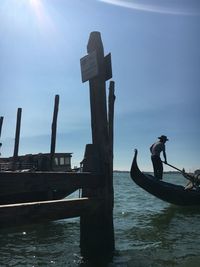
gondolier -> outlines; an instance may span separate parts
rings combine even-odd
[[[164,162],[167,163],[167,159],[166,155],[165,146],[166,141],[168,141],[168,140],[167,136],[163,135],[161,135],[161,136],[157,138],[160,140],[151,145],[150,149],[151,153],[151,158],[153,166],[154,171],[154,175],[157,179],[161,180],[163,175],[163,165],[162,161],[160,157],[160,153],[163,152]]]

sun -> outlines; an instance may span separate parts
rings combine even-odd
[[[48,13],[47,7],[43,4],[45,3],[40,0],[29,0],[30,6],[35,15],[36,16],[39,27],[48,31],[48,30],[53,31],[55,30],[55,27],[53,21]]]
[[[25,29],[31,27],[41,33],[42,35],[52,37],[57,32],[57,28],[55,24],[55,14],[53,13],[48,1],[38,0],[0,0],[0,12],[4,18],[13,23],[17,29]],[[11,5],[12,2],[12,7]]]
[[[41,8],[42,4],[41,0],[29,0],[30,5],[34,8],[37,9]]]

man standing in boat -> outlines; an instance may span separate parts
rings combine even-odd
[[[160,157],[160,153],[163,152],[164,162],[167,163],[167,159],[166,155],[165,146],[166,141],[168,141],[168,140],[167,136],[163,135],[162,134],[159,138],[158,136],[159,141],[155,142],[150,148],[151,154],[152,165],[153,163],[154,174],[155,178],[161,180],[163,175],[163,165],[162,161]]]

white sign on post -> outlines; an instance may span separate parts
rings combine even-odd
[[[81,71],[82,78],[82,82],[88,81],[89,80],[97,76],[98,74],[98,67],[97,60],[96,51],[93,52],[87,55],[80,59]]]

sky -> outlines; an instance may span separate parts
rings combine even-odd
[[[61,0],[0,0],[0,114],[4,119],[1,136],[1,157],[13,156],[17,109],[22,108],[21,130],[19,151],[20,155],[50,151],[51,127],[54,105],[54,98],[57,93],[60,97],[56,147],[56,152],[72,152],[72,166],[78,166],[84,155],[85,145],[92,142],[90,119],[89,86],[88,82],[82,83],[81,78],[80,59],[87,54],[87,44],[89,36],[92,31],[99,31],[104,45],[105,55],[111,52],[112,58],[112,68],[116,99],[115,104],[114,135],[114,170],[130,170],[134,149],[138,149],[138,163],[141,170],[146,171],[153,171],[149,148],[161,134],[167,135],[169,140],[166,144],[168,163],[190,171],[200,168],[200,126],[199,122],[200,108],[200,2],[196,0],[123,0],[75,0],[71,1]],[[168,167],[164,165],[165,170],[173,170]],[[109,80],[106,84],[108,90]]]

